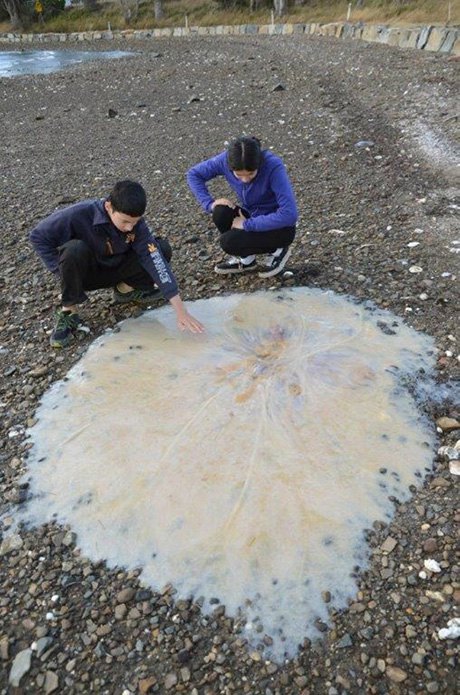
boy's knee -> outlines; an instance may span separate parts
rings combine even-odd
[[[76,239],[72,239],[58,247],[60,259],[67,259],[73,257],[79,257],[90,254],[90,250],[88,246],[84,241]]]

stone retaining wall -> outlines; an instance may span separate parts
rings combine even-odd
[[[356,39],[406,48],[414,48],[454,55],[460,55],[460,27],[450,27],[426,26],[413,28],[395,27],[371,24],[338,22],[326,24],[313,23],[307,24],[231,25],[158,28],[148,30],[117,30],[76,32],[67,34],[55,33],[32,34],[10,33],[0,34],[0,42],[21,44],[30,43],[67,42],[83,42],[101,40],[129,40],[168,37],[179,37],[195,35],[211,36],[216,35],[277,35],[302,34],[326,36],[347,39]]]

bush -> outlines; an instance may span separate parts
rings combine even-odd
[[[58,14],[65,9],[65,0],[41,0],[44,10],[44,14],[45,18],[54,16]]]

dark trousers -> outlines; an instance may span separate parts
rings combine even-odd
[[[277,248],[289,246],[294,239],[296,230],[295,226],[282,228],[261,232],[250,232],[243,230],[230,228],[234,219],[241,212],[245,217],[249,217],[245,210],[237,207],[235,209],[225,205],[216,205],[213,210],[212,217],[215,224],[221,234],[220,239],[221,247],[225,253],[237,256],[244,257],[256,254],[269,254],[274,252]]]
[[[63,305],[71,305],[83,303],[87,298],[86,291],[112,287],[123,281],[132,287],[138,289],[152,289],[154,282],[149,273],[141,266],[138,256],[130,249],[126,253],[104,258],[97,258],[88,245],[83,241],[73,239],[59,247],[59,272]],[[168,240],[156,237],[157,244],[168,262],[173,254]]]

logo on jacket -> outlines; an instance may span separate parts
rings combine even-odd
[[[147,243],[147,247],[154,265],[159,276],[160,281],[164,284],[173,282],[172,281],[170,274],[167,268],[164,260],[157,246],[153,242]]]

